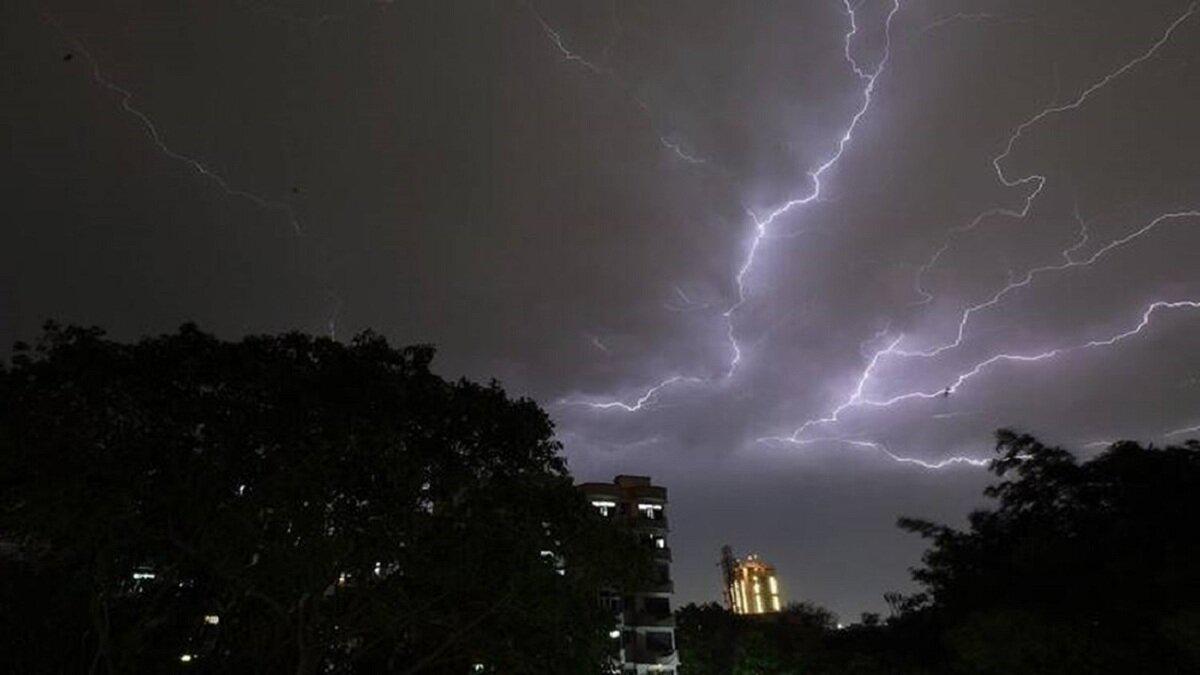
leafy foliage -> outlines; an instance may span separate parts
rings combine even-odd
[[[900,525],[932,541],[914,578],[926,588],[918,603],[938,621],[948,656],[963,673],[1022,672],[1196,672],[1200,667],[1194,648],[1200,604],[1200,570],[1195,565],[1200,545],[1200,443],[1192,441],[1178,447],[1156,448],[1121,441],[1082,464],[1064,449],[1045,446],[1032,437],[1001,430],[997,436],[997,457],[990,469],[1002,479],[984,492],[997,501],[997,508],[972,512],[966,532],[916,519],[901,519]]]
[[[294,333],[224,342],[186,325],[179,332],[126,345],[107,340],[99,330],[49,326],[35,350],[21,345],[0,377],[0,630],[7,662],[17,671],[159,672],[187,658],[211,671],[297,672],[466,672],[478,662],[492,672],[535,673],[554,662],[571,672],[595,672],[611,649],[610,617],[596,603],[600,588],[633,586],[650,568],[644,546],[597,518],[574,489],[547,416],[531,400],[512,400],[497,386],[445,381],[430,372],[432,347],[395,348],[368,332],[347,345]]]
[[[964,675],[1114,673],[1200,673],[1200,555],[1200,443],[1192,441],[1176,447],[1156,448],[1120,441],[1086,462],[1060,448],[1045,446],[1032,437],[1003,430],[997,433],[996,457],[990,469],[1001,479],[984,491],[996,506],[969,514],[967,530],[911,518],[900,518],[900,526],[930,540],[922,566],[912,572],[922,591],[912,595],[888,594],[885,598],[893,613],[886,620],[870,615],[846,629],[735,617],[716,605],[684,607],[678,614],[682,672],[709,675],[737,673],[928,673]]]

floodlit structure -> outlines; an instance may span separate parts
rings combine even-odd
[[[781,611],[783,605],[775,568],[761,559],[757,555],[751,554],[740,560],[734,559],[730,548],[726,545],[722,550],[722,568],[726,603],[734,613],[744,615],[768,614]]]
[[[675,675],[679,663],[674,640],[674,620],[670,600],[673,593],[673,584],[670,573],[671,551],[665,539],[668,531],[666,514],[667,494],[665,487],[651,485],[650,477],[619,475],[610,483],[585,483],[578,486],[601,515],[634,529],[654,552],[658,568],[655,583],[639,592],[627,596],[607,595],[602,601],[614,612],[617,622],[610,637],[621,640],[619,669],[622,675],[644,674]]]

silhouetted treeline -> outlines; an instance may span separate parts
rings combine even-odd
[[[532,401],[509,399],[498,386],[445,381],[430,372],[431,347],[392,348],[380,337],[365,333],[348,345],[296,334],[221,341],[187,325],[177,333],[126,345],[108,340],[97,330],[49,326],[37,347],[18,346],[9,366],[0,366],[0,671],[17,673],[68,672],[151,673],[183,667],[200,672],[316,673],[339,672],[465,673],[500,673],[597,672],[616,645],[607,634],[613,619],[596,601],[601,587],[630,588],[651,570],[646,547],[601,520],[574,489],[547,416]]]
[[[1083,463],[1063,449],[1045,446],[1030,436],[1000,430],[992,471],[1001,479],[984,491],[996,505],[971,513],[966,531],[907,517],[899,525],[930,540],[930,546],[913,575],[923,591],[908,597],[889,595],[892,614],[885,620],[869,615],[860,623],[839,631],[828,622],[795,622],[785,615],[763,619],[735,617],[716,605],[680,609],[677,636],[685,675],[763,673],[961,673],[965,674],[1198,673],[1200,664],[1200,442],[1159,449],[1122,441]]]

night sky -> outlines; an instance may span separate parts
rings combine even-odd
[[[190,320],[226,338],[295,329],[347,339],[369,326],[398,344],[433,342],[445,377],[498,378],[510,392],[537,398],[553,415],[575,476],[607,481],[616,473],[648,474],[670,489],[677,603],[718,599],[717,554],[723,542],[777,564],[786,596],[825,604],[846,619],[883,607],[882,593],[905,589],[924,542],[893,527],[899,514],[962,522],[990,477],[981,467],[996,427],[1013,426],[1089,454],[1111,439],[1182,440],[1200,418],[1200,9],[1181,0],[1066,1],[830,0],[640,0],[440,2],[143,1],[7,3],[0,18],[5,141],[0,258],[0,344],[35,337],[43,320],[102,325],[120,340],[170,330]]]

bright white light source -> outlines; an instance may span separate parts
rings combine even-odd
[[[212,625],[219,625],[219,615],[205,615],[204,620],[205,624]]]
[[[620,630],[616,629],[609,631],[609,637],[613,639],[617,639],[619,638],[621,634]]]
[[[182,654],[179,658],[180,662],[185,663],[189,663],[193,660],[193,656],[190,654]]]

